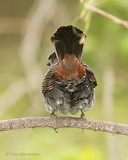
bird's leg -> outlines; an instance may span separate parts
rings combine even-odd
[[[55,115],[55,111],[54,109],[51,113],[51,117],[56,118],[58,117]]]
[[[83,111],[81,109],[81,118],[85,118],[85,115]]]
[[[55,114],[55,109],[54,109],[51,114],[51,118],[57,118],[57,116]],[[56,126],[56,123],[55,126],[53,128],[56,133],[58,133]]]

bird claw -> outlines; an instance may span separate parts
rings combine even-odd
[[[55,114],[55,110],[53,110],[51,114],[51,118],[57,118],[57,116]],[[53,128],[56,133],[58,133],[57,128],[54,126]]]
[[[55,115],[55,111],[54,109],[52,113],[51,114],[52,119],[53,118],[57,118],[56,113]]]
[[[83,111],[81,109],[81,117],[82,119],[85,118],[85,115]]]
[[[57,128],[53,128],[56,133],[58,133]]]

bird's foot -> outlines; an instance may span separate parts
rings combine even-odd
[[[57,118],[56,113],[55,115],[55,110],[53,110],[51,114],[52,119],[53,118]]]
[[[85,115],[83,111],[81,109],[81,118],[83,119],[84,118],[85,120]]]
[[[58,118],[57,117],[55,113],[55,110],[53,110],[51,114],[51,118]],[[53,128],[56,133],[58,133],[56,126],[56,124]],[[56,120],[58,119],[54,119]]]

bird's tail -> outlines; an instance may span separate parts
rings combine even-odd
[[[85,36],[86,37],[81,30],[77,29],[77,28],[70,25],[71,26],[63,26],[58,29],[51,38],[51,40],[54,44],[56,49],[58,60],[61,61],[64,57],[65,54],[75,54],[77,58],[81,61],[82,56],[82,52],[85,40]]]

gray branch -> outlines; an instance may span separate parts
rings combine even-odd
[[[115,134],[128,135],[128,125],[124,124],[119,124],[105,121],[95,120],[86,119],[82,118],[66,117],[56,117],[58,118],[52,117],[28,117],[24,118],[20,118],[7,120],[1,120],[0,123],[0,131],[5,131],[19,129],[27,128],[44,127],[50,127],[54,129],[63,128],[72,128],[87,129],[97,131],[101,131]]]

